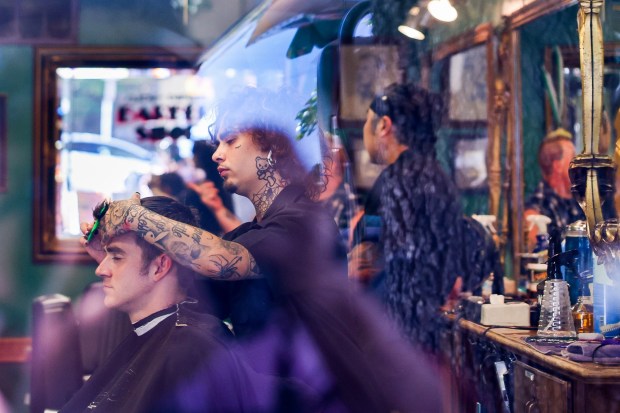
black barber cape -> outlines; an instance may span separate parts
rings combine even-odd
[[[226,344],[226,330],[221,321],[209,315],[196,313],[186,308],[192,303],[183,303],[152,315],[134,325],[134,331],[112,353],[103,365],[99,367],[86,383],[62,409],[61,413],[94,412],[150,413],[157,412],[246,412],[246,404],[253,404],[253,387],[248,385],[246,371]]]

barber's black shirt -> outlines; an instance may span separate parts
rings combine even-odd
[[[306,289],[309,282],[315,285],[323,277],[346,277],[346,253],[338,241],[338,231],[333,219],[320,205],[307,197],[303,187],[289,184],[276,198],[260,222],[255,219],[242,225],[222,237],[226,240],[235,242],[244,246],[254,258],[264,278],[230,282],[221,281],[216,283],[216,297],[220,302],[222,312],[218,315],[231,320],[236,336],[241,337],[258,332],[264,325],[273,307],[280,302],[279,296],[285,295]],[[338,269],[338,274],[334,276],[334,268]]]

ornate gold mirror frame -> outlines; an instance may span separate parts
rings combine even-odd
[[[620,224],[616,218],[606,220],[602,211],[602,203],[609,200],[614,191],[616,166],[609,155],[599,153],[599,143],[601,128],[603,97],[604,42],[600,14],[604,7],[604,0],[579,0],[580,7],[578,15],[579,42],[583,97],[583,152],[575,157],[570,166],[571,190],[585,213],[591,245],[600,262],[605,264],[607,275],[616,282],[620,273]]]
[[[153,68],[194,69],[202,49],[177,47],[169,49],[158,48],[60,47],[42,47],[36,49],[35,56],[34,143],[34,158],[33,257],[35,261],[84,262],[91,262],[79,244],[78,239],[60,239],[56,234],[56,224],[60,206],[57,200],[58,184],[55,180],[59,153],[56,144],[60,137],[61,130],[58,112],[60,91],[57,82],[56,68],[131,68],[148,69]]]
[[[511,253],[512,259],[512,273],[517,286],[519,285],[521,268],[520,254],[525,251],[525,244],[523,215],[524,211],[524,174],[522,108],[521,49],[519,28],[537,19],[576,4],[577,0],[539,0],[528,4],[506,18],[505,23],[500,35],[498,77],[496,88],[496,100],[501,108],[505,111],[503,124],[499,127],[505,131],[507,144],[506,159],[506,172],[509,176],[508,183],[509,198],[508,203]],[[504,107],[499,103],[506,102]]]

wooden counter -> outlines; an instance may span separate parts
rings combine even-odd
[[[483,326],[466,320],[448,317],[448,328],[442,334],[442,350],[451,366],[453,377],[452,384],[455,397],[452,403],[452,412],[476,412],[480,410],[488,412],[514,412],[601,413],[620,412],[620,366],[608,366],[587,362],[575,362],[558,355],[545,355],[524,342],[525,337],[536,334],[530,330]],[[504,379],[507,392],[502,394],[497,368],[502,366],[502,361],[509,373]]]

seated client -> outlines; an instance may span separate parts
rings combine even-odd
[[[103,245],[97,233],[88,241],[83,238],[82,243],[90,255],[99,263],[95,273],[104,280],[105,306],[127,312],[135,331],[126,338],[64,407],[61,412],[160,412],[167,411],[182,412],[245,411],[244,405],[253,396],[243,366],[226,345],[227,330],[222,322],[214,317],[194,311],[196,301],[187,297],[187,288],[193,281],[194,272],[177,264],[166,254],[131,232],[113,237]],[[141,200],[142,206],[168,218],[196,226],[196,219],[190,209],[170,198],[164,197],[149,197]],[[88,235],[93,228],[91,224],[82,224],[82,231]],[[101,204],[94,211],[102,211]]]

